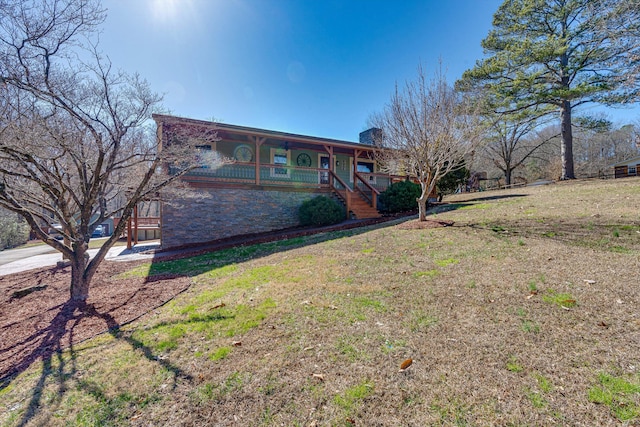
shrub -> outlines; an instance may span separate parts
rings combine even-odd
[[[469,179],[470,173],[468,169],[464,166],[449,172],[440,179],[437,184],[438,192],[441,194],[451,194],[455,192],[460,185],[465,185]]]
[[[29,227],[18,215],[6,210],[0,209],[0,250],[13,247],[18,246],[27,242],[29,233]]]
[[[345,215],[344,208],[334,200],[325,196],[319,196],[312,199],[305,201],[301,206],[299,210],[299,217],[301,225],[315,225],[319,226],[335,224],[345,220]]]
[[[414,210],[418,207],[416,199],[420,197],[421,193],[421,188],[419,184],[407,181],[402,181],[391,185],[383,192],[379,195],[380,207],[380,211],[388,213],[393,213]]]

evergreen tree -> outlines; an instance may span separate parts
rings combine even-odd
[[[511,111],[535,110],[534,114],[538,113],[540,107],[553,107],[553,111],[560,113],[562,142],[561,147],[562,169],[561,179],[575,179],[573,156],[572,109],[587,103],[599,103],[610,106],[637,101],[640,94],[640,0],[506,0],[494,15],[493,28],[482,43],[487,57],[477,62],[474,68],[465,72],[458,86],[465,90],[479,89],[488,90],[495,96],[507,101],[500,105]]]

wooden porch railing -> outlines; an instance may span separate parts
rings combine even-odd
[[[365,179],[356,171],[354,174],[354,187],[367,201],[372,207],[377,208],[377,198],[380,194],[379,190],[375,188]],[[361,189],[358,184],[358,180],[367,188],[371,191],[371,196]]]
[[[330,175],[330,185],[332,189],[343,201],[345,205],[346,211],[346,218],[349,219],[349,213],[351,209],[351,200],[353,191],[335,172],[331,170],[327,170]],[[338,186],[340,186],[344,189],[339,189]],[[337,182],[340,185],[336,185]]]

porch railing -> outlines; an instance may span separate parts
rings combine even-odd
[[[349,217],[349,213],[351,209],[351,202],[353,195],[353,190],[333,171],[328,171],[330,175],[330,180],[329,178],[330,185],[336,195],[341,198],[345,206],[347,220]]]
[[[377,196],[379,196],[380,191],[371,185],[369,181],[374,181],[375,176],[372,174],[368,174],[368,177],[364,177],[359,173],[356,172],[354,175],[354,187],[364,198],[372,207],[377,208]]]
[[[190,171],[186,177],[201,178],[215,182],[223,182],[249,185],[258,183],[265,186],[289,186],[301,188],[329,188],[334,185],[340,189],[347,188],[360,192],[371,203],[375,206],[373,199],[394,182],[404,180],[404,177],[378,173],[354,173],[355,184],[347,183],[334,172],[324,168],[312,168],[272,164],[261,164],[259,168],[259,179],[256,181],[256,163],[243,163],[237,162],[232,164],[223,165],[217,168],[200,168]]]
[[[267,185],[290,186],[314,188],[324,186],[328,186],[328,182],[323,182],[323,176],[326,176],[328,171],[324,169],[299,167],[273,164],[264,164],[259,166],[259,181],[260,185]],[[189,172],[186,177],[196,177],[207,178],[215,181],[248,184],[256,184],[256,165],[253,163],[232,163],[234,164],[224,165],[218,168],[199,168]]]

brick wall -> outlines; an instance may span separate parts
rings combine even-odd
[[[210,241],[238,235],[266,232],[299,225],[298,216],[298,208],[305,201],[318,195],[317,193],[309,192],[276,191],[240,189],[222,189],[212,188],[199,190],[209,194],[210,197],[186,201],[181,207],[173,203],[162,203],[162,247],[167,248]]]

